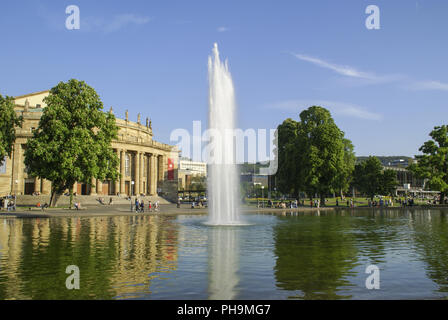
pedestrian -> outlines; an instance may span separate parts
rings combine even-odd
[[[149,212],[152,212],[152,204],[150,200],[148,206]]]
[[[139,206],[139,201],[137,197],[135,200],[135,210],[138,214],[139,210],[140,207]]]
[[[144,202],[143,198],[140,202],[140,210],[143,214],[144,212]]]

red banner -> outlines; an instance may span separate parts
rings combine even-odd
[[[169,158],[168,159],[168,166],[167,179],[170,180],[174,180],[174,164],[173,159]]]

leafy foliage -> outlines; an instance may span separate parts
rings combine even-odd
[[[440,203],[443,203],[445,195],[448,191],[448,125],[443,125],[441,126],[437,126],[429,133],[433,140],[426,141],[419,149],[424,155],[416,155],[417,164],[412,164],[409,169],[415,173],[418,178],[428,179],[427,186],[432,189],[441,191]]]
[[[384,170],[381,161],[377,157],[371,156],[364,161],[355,165],[354,176],[354,185],[360,192],[368,196],[373,199],[376,194],[388,195],[393,194],[398,182],[396,178],[396,174],[393,170],[389,169]]]
[[[0,93],[0,165],[2,164],[5,157],[7,156],[11,156],[13,145],[16,139],[16,131],[15,126],[22,126],[23,119],[21,116],[17,116],[16,112],[14,110],[14,98],[6,96],[4,98]]]
[[[25,153],[25,163],[31,174],[48,180],[52,182],[52,201],[55,194],[59,194],[69,189],[71,195],[74,182],[90,183],[92,178],[117,180],[118,176],[118,157],[113,151],[111,145],[112,140],[117,138],[118,129],[113,113],[103,113],[103,105],[95,90],[82,81],[72,79],[65,83],[61,82],[50,90],[50,95],[43,100],[47,104],[40,121],[39,125],[32,138],[28,141]]]
[[[278,128],[278,146],[279,166],[277,174],[277,179],[280,191],[296,195],[301,191],[306,191],[309,196],[318,193],[322,199],[326,195],[335,191],[348,188],[349,183],[355,160],[353,146],[349,140],[344,138],[344,133],[337,126],[328,110],[319,106],[313,106],[300,113],[300,122],[287,118]]]

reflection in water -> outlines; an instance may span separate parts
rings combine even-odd
[[[447,210],[394,210],[346,209],[348,210],[294,213],[286,212],[275,215],[251,215],[247,217],[251,224],[243,227],[211,227],[203,225],[204,217],[192,216],[167,217],[163,216],[138,216],[34,219],[0,219],[0,299],[247,299],[397,299],[448,298],[448,231]],[[67,290],[65,268],[71,264],[79,266],[81,274],[81,290]],[[366,266],[376,264],[381,272],[381,290],[366,290]]]
[[[242,227],[232,227],[210,227],[209,230],[208,257],[209,271],[209,299],[216,300],[230,300],[235,298],[237,293],[236,290],[239,280],[237,273],[239,262],[239,233]]]
[[[131,298],[150,293],[150,282],[154,272],[170,272],[177,268],[177,230],[173,225],[172,218],[164,217],[136,216],[128,217],[119,217],[37,219],[2,219],[0,238],[2,254],[0,262],[0,299],[89,299]],[[69,290],[65,289],[65,268],[69,265],[77,265],[80,269],[81,290]]]
[[[316,215],[306,215],[284,219],[274,227],[275,251],[277,258],[275,269],[275,274],[277,281],[277,286],[282,289],[294,292],[293,297],[307,299],[327,299],[350,298],[339,293],[341,287],[351,285],[345,278],[356,261],[357,249],[354,244],[354,236],[346,231],[350,229],[350,220],[333,217],[325,217],[329,219],[320,219],[320,215],[326,213],[320,213]]]
[[[419,215],[414,219],[415,224],[414,226],[415,232],[413,233],[416,244],[417,251],[421,254],[423,260],[427,264],[426,273],[438,286],[437,291],[441,293],[448,293],[448,225],[445,211],[439,210],[429,210],[423,214]]]

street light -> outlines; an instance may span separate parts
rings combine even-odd
[[[264,209],[264,186],[263,185],[261,186],[262,192],[262,205]]]

